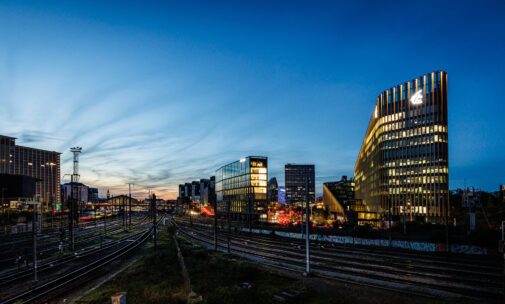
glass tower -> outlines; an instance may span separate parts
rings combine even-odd
[[[428,222],[444,222],[449,215],[448,204],[448,152],[447,95],[447,73],[443,71],[436,71],[395,86],[383,92],[378,96],[355,167],[355,184],[356,198],[361,199],[370,211],[376,212],[385,219],[390,213],[394,216],[406,216],[407,220],[422,220]]]
[[[267,188],[268,166],[268,161],[267,157],[255,156],[249,156],[217,169],[215,177],[216,181],[215,188],[217,200],[217,212],[223,215],[229,211],[232,216],[245,218],[245,216],[250,215],[257,217],[261,214],[267,212],[266,203],[267,205]]]

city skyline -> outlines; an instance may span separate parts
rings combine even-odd
[[[122,5],[60,2],[46,3],[16,2],[0,5],[0,34],[4,43],[0,47],[0,95],[3,109],[0,113],[0,134],[18,138],[16,144],[61,152],[62,183],[67,182],[63,175],[72,171],[70,146],[82,146],[80,170],[82,183],[99,187],[101,196],[109,189],[114,194],[128,193],[128,183],[134,183],[133,194],[145,195],[149,186],[160,198],[176,199],[179,183],[211,177],[219,167],[248,155],[263,155],[269,158],[269,178],[276,177],[280,186],[284,184],[284,164],[315,164],[316,194],[321,195],[323,182],[340,180],[341,175],[352,176],[367,124],[378,96],[386,88],[435,70],[448,72],[449,189],[471,186],[495,192],[505,179],[505,148],[503,116],[505,105],[500,100],[503,95],[505,38],[501,30],[505,24],[501,17],[505,3],[490,2],[441,2],[434,2],[377,4],[364,2],[349,4],[322,2],[315,4],[294,3],[253,4],[220,3],[212,5],[132,3]],[[402,37],[402,45],[395,44],[395,37]]]

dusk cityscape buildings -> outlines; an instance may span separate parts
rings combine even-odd
[[[75,303],[300,304],[408,304],[503,303],[505,299],[505,106],[505,0],[429,1],[81,1],[36,1],[18,0],[1,2],[0,7],[0,304],[29,303]]]

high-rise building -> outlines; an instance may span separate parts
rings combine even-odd
[[[185,183],[184,186],[185,197],[187,197],[191,198],[192,194],[192,183]]]
[[[45,202],[42,207],[47,207],[53,204],[53,208],[56,208],[56,204],[60,203],[60,153],[16,145],[14,137],[0,135],[0,173],[18,175],[23,175],[33,177],[39,180],[36,184],[35,191],[37,199]]]
[[[275,177],[272,177],[268,182],[267,199],[269,204],[270,203],[276,203],[278,200],[278,185],[277,181]]]
[[[285,164],[285,178],[286,198],[286,202],[291,203],[298,204],[306,201],[305,180],[307,177],[308,183],[309,203],[315,203],[315,166],[312,164]]]
[[[209,194],[210,180],[208,179],[200,179],[200,205],[204,206],[208,206],[209,204]]]
[[[200,182],[198,181],[192,181],[191,186],[191,199],[194,203],[199,204],[200,202],[201,193],[200,192]]]
[[[217,208],[217,213],[223,215],[229,211],[232,217],[245,219],[248,215],[252,218],[257,218],[261,216],[266,216],[267,208],[267,188],[268,166],[268,161],[267,157],[255,156],[249,156],[219,168],[216,172],[216,186]]]
[[[209,203],[210,205],[214,206],[214,204],[216,201],[215,182],[215,176],[211,176],[210,178],[209,189],[209,199],[208,197]]]
[[[179,184],[179,194],[178,199],[180,199],[180,200],[185,197],[186,197],[185,185],[183,184]]]
[[[447,73],[442,71],[436,71],[397,85],[383,92],[378,96],[355,167],[356,198],[362,199],[365,206],[385,218],[390,212],[394,216],[408,215],[407,219],[435,222],[444,222],[449,215],[448,204],[448,151],[447,98]]]

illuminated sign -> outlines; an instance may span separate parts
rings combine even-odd
[[[418,105],[423,103],[423,91],[424,90],[420,89],[415,94],[411,96],[410,101],[413,105]]]
[[[240,162],[245,162],[246,160],[247,159],[244,158],[240,159]]]

